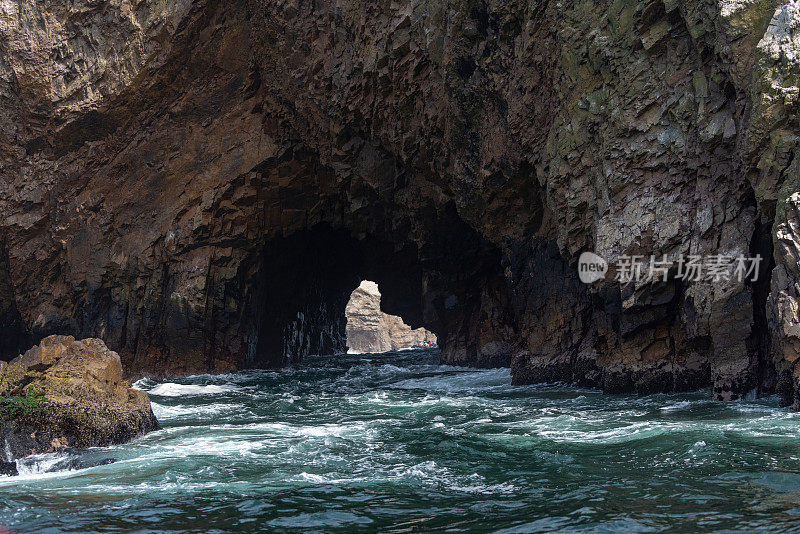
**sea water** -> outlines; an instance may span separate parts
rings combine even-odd
[[[165,381],[140,381],[136,386],[148,391],[162,429],[125,445],[90,450],[95,459],[114,459],[115,463],[77,470],[53,470],[53,457],[27,459],[18,477],[0,477],[0,524],[14,532],[335,532],[366,531],[403,532],[508,532],[800,531],[800,415],[779,406],[776,398],[725,403],[710,400],[707,392],[654,396],[612,395],[563,385],[511,387],[509,369],[479,370],[439,365],[437,351],[411,351],[381,355],[340,355],[315,358],[279,372],[257,371]]]

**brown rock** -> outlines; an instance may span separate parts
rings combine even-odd
[[[132,388],[122,380],[122,368],[118,354],[107,349],[104,343],[97,339],[76,340],[71,336],[50,336],[0,370],[0,398],[3,402],[0,412],[0,437],[6,462],[31,454],[51,452],[66,447],[78,449],[122,443],[159,428],[146,393]]]
[[[99,10],[75,3],[23,1],[0,6],[3,53],[0,78],[0,350],[7,358],[55,331],[102,339],[121,355],[131,373],[156,375],[216,372],[251,366],[279,367],[308,354],[345,349],[345,308],[351,289],[364,278],[380,283],[385,310],[436,333],[445,362],[475,365],[509,364],[516,382],[559,380],[596,385],[610,391],[670,391],[711,387],[715,398],[736,398],[755,389],[765,393],[794,376],[798,271],[796,255],[781,252],[778,233],[800,184],[798,10],[778,1],[420,2],[161,2],[122,2]],[[774,258],[775,276],[769,259],[758,282],[652,282],[622,286],[611,278],[586,287],[575,276],[576,258],[593,250],[613,264],[623,255],[740,254]],[[798,388],[778,386],[787,402]]]

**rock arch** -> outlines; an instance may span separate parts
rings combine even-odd
[[[562,5],[556,2],[355,2],[319,3],[204,0],[167,6],[156,3],[78,12],[59,4],[28,2],[23,14],[8,14],[0,70],[0,204],[7,261],[0,260],[0,328],[32,343],[51,333],[102,337],[134,373],[169,374],[284,365],[293,355],[338,344],[342,291],[362,278],[376,280],[385,291],[387,309],[437,333],[447,362],[481,365],[511,364],[515,383],[564,379],[617,391],[651,392],[712,386],[716,398],[735,398],[753,389],[777,390],[794,402],[797,327],[796,178],[797,115],[793,107],[798,67],[789,34],[796,23],[776,1],[719,6],[700,2],[606,2]],[[774,255],[776,276],[760,285],[667,282],[623,287],[610,278],[591,287],[580,283],[574,267],[580,252],[593,250],[612,262],[624,254],[731,253]],[[298,333],[298,344],[286,347],[287,331]],[[70,24],[39,24],[47,17]]]

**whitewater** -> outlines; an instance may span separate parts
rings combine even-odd
[[[94,449],[76,459],[45,455],[20,461],[20,477],[0,477],[0,525],[14,532],[319,532],[384,531],[517,532],[790,531],[800,524],[800,415],[778,406],[776,397],[727,403],[710,401],[707,392],[654,396],[612,395],[565,385],[511,387],[509,369],[479,370],[439,365],[437,351],[407,351],[382,355],[340,355],[314,358],[280,372],[257,370],[218,376],[205,375],[159,382],[144,379],[135,386],[148,391],[162,429],[125,445]]]

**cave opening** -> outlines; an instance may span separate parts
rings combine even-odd
[[[269,242],[262,251],[255,298],[255,337],[247,365],[255,367],[277,368],[302,361],[306,356],[342,353],[347,351],[347,325],[346,308],[353,292],[366,279],[375,280],[385,294],[381,308],[389,314],[399,316],[415,328],[423,325],[423,272],[415,246],[398,247],[393,243],[370,237],[354,237],[350,231],[321,224]]]
[[[402,317],[385,313],[381,308],[381,295],[379,285],[372,281],[363,280],[351,294],[345,310],[346,318],[346,341],[348,352],[352,354],[371,353],[380,353],[417,348],[438,348],[436,335],[423,327],[413,328],[406,324]]]
[[[380,311],[399,318],[413,330],[424,326],[435,337],[443,363],[481,367],[509,366],[517,333],[500,248],[481,236],[462,219],[453,203],[448,203],[438,209],[428,206],[415,215],[428,221],[425,226],[410,223],[405,212],[390,216],[392,211],[368,210],[283,231],[280,235],[272,235],[260,245],[227,293],[241,303],[236,312],[240,318],[233,321],[240,332],[249,332],[240,365],[252,368],[279,368],[302,361],[308,355],[344,354],[348,350],[346,308],[354,290],[366,279],[380,286]]]

